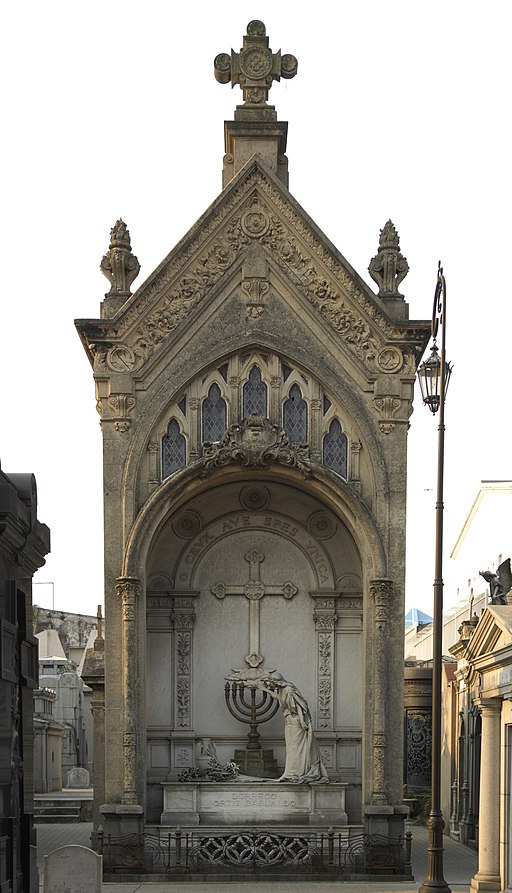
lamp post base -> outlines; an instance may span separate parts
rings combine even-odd
[[[443,861],[443,854],[444,850],[443,841],[443,837],[444,821],[441,812],[437,812],[431,811],[427,824],[429,832],[427,870],[427,874],[423,883],[419,888],[419,893],[452,893],[444,878]]]

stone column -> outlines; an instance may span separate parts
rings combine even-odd
[[[153,441],[148,444],[149,460],[149,492],[150,494],[160,485],[159,463],[160,443]]]
[[[311,399],[311,405],[310,445],[311,454],[311,458],[317,461],[321,462],[322,458],[322,448],[321,419],[322,399]]]
[[[200,407],[200,400],[196,397],[190,397],[189,402],[190,421],[189,436],[189,451],[190,461],[197,459],[200,455],[200,421],[199,417]]]
[[[124,722],[123,741],[124,763],[124,793],[122,799],[123,805],[134,805],[138,804],[137,789],[137,748],[139,668],[137,658],[136,610],[141,591],[141,584],[139,579],[131,577],[121,577],[117,580],[116,591],[122,602],[122,633],[123,661],[122,680],[124,707]]]
[[[336,594],[331,594],[323,591],[309,593],[314,600],[314,618],[316,630],[317,678],[317,729],[322,730],[333,730],[334,669],[335,663],[335,630],[337,617],[336,610]]]
[[[174,704],[174,718],[172,738],[171,776],[184,765],[193,765],[195,735],[193,725],[193,633],[195,618],[194,599],[198,593],[191,592],[183,593],[175,592],[173,614],[174,638],[174,677],[175,681]]]
[[[386,780],[385,766],[386,762],[386,708],[387,686],[387,625],[390,599],[393,591],[392,581],[388,579],[370,581],[370,593],[373,604],[373,704],[372,765],[371,805],[387,805]]]
[[[500,871],[500,746],[501,700],[480,698],[474,702],[481,708],[482,724],[479,816],[478,870],[471,881],[471,891],[497,891],[501,890]]]

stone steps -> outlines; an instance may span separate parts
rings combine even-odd
[[[79,822],[85,820],[83,816],[83,804],[81,800],[66,800],[55,798],[38,798],[34,804],[34,819],[36,823],[41,824],[60,823],[65,824]]]

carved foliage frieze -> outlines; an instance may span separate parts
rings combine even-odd
[[[211,290],[246,248],[256,240],[272,257],[360,359],[366,362],[379,354],[383,339],[390,341],[408,341],[422,349],[425,335],[422,328],[414,329],[408,326],[402,330],[390,323],[374,301],[363,290],[334,253],[326,247],[312,228],[260,169],[255,169],[240,185],[198,228],[189,241],[156,275],[116,326],[109,326],[102,337],[100,328],[96,334],[96,350],[101,350],[101,341],[109,338],[109,357],[104,359],[110,367],[131,366],[151,356],[166,340],[184,318]],[[254,301],[255,313],[260,304],[261,289],[258,283],[259,299]],[[255,285],[247,282],[245,288],[251,290]],[[380,359],[387,364],[390,354]],[[123,342],[119,351],[114,342]]]

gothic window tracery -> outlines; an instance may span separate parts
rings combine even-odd
[[[288,399],[284,402],[283,409],[283,426],[291,442],[301,444],[306,444],[308,436],[308,410],[306,401],[303,399],[301,390],[297,384],[293,384],[290,389]]]
[[[252,413],[256,413],[264,417],[267,417],[267,387],[262,378],[261,372],[255,364],[249,374],[248,378],[243,387],[243,417],[247,417]]]
[[[208,394],[202,405],[202,436],[203,442],[219,442],[227,427],[227,410],[226,403],[222,396],[219,386],[214,382],[208,390]]]
[[[180,426],[175,418],[172,418],[168,426],[167,431],[162,440],[162,476],[164,480],[176,471],[185,466],[186,462],[186,441],[180,430]]]
[[[233,354],[216,367],[204,371],[192,380],[169,410],[159,434],[161,466],[160,477],[164,479],[202,456],[204,443],[218,443],[230,425],[254,413],[270,419],[272,423],[284,429],[291,443],[308,447],[311,458],[329,468],[346,480],[355,474],[354,480],[359,480],[358,455],[353,463],[349,420],[333,394],[326,395],[318,381],[276,354],[256,351]]]
[[[346,479],[347,477],[347,440],[346,436],[343,432],[339,420],[336,418],[330,423],[328,431],[324,436],[323,441],[323,463],[329,468]]]

